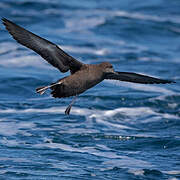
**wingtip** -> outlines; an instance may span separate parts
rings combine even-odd
[[[2,24],[4,24],[5,26],[6,18],[2,17],[4,18],[1,18]]]
[[[11,21],[3,17],[2,19],[1,17],[2,23],[2,25],[3,23],[6,28],[7,28],[8,24],[9,23],[13,23]]]
[[[169,80],[165,80],[168,82],[165,82],[170,84],[173,83],[177,83],[175,81]]]
[[[6,18],[2,17],[1,19],[2,21],[6,21]]]
[[[2,19],[1,17],[1,19],[3,23],[3,24],[9,21],[9,20],[3,17]]]
[[[11,21],[6,18],[2,17],[4,18],[1,18],[2,22],[5,26],[6,28],[10,25],[17,25],[15,23]]]

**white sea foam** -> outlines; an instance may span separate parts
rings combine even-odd
[[[47,15],[61,15],[63,11],[58,10],[60,9],[51,8],[47,8],[49,9],[44,9],[43,12],[44,13]]]
[[[46,67],[47,69],[47,63],[43,60],[42,60],[40,56],[36,55],[31,55],[30,56],[29,51],[20,51],[22,50],[17,51],[20,46],[20,45],[14,42],[3,42],[2,44],[1,42],[0,51],[1,58],[0,65],[1,65],[9,67],[24,67],[28,66],[43,67],[43,68]],[[7,52],[8,54],[8,55],[6,54]],[[50,66],[49,66],[50,68],[52,67]]]
[[[31,136],[31,134],[27,132],[25,131],[27,130],[22,130],[20,129],[25,129],[34,128],[35,126],[35,124],[31,122],[19,122],[21,123],[11,121],[9,120],[4,120],[4,119],[0,121],[0,134],[6,136],[12,136],[18,133],[22,134],[26,136]],[[5,142],[6,140],[4,139],[3,141]],[[15,143],[13,142],[12,142],[10,143]],[[8,141],[9,143],[9,140]]]
[[[0,61],[0,65],[2,65],[7,67],[11,66],[9,67],[25,67],[30,66],[43,67],[43,68],[47,66],[45,62],[41,60],[38,56],[28,55],[29,56],[24,56],[9,58],[8,57],[4,58]]]
[[[86,153],[93,155],[99,156],[102,157],[110,158],[117,159],[115,158],[119,158],[123,157],[118,155],[114,152],[103,152],[98,150],[93,147],[84,147],[82,148],[78,147],[78,148],[70,146],[70,145],[58,143],[48,142],[50,143],[45,143],[33,145],[35,146],[33,147],[40,148],[46,147],[50,148],[61,149],[65,151],[75,152]]]
[[[118,114],[121,114],[127,117],[140,117],[150,115],[160,115],[161,117],[168,118],[179,118],[174,115],[164,114],[158,113],[154,111],[150,108],[146,107],[126,108],[117,108],[113,110],[94,110],[90,109],[73,107],[71,113],[71,114],[78,115],[86,116],[90,118],[102,119],[103,118],[110,118]],[[31,108],[22,110],[10,109],[0,109],[0,113],[49,113],[56,114],[60,113],[64,114],[64,110],[66,107],[62,106],[64,107],[56,107],[41,109],[35,109]]]
[[[18,142],[17,140],[13,139],[9,139],[5,137],[4,136],[1,140],[0,138],[0,143],[4,145],[12,147],[15,146],[20,146],[18,145],[23,144],[26,143],[22,141]]]
[[[115,167],[125,167],[133,169],[132,171],[130,169],[130,172],[136,174],[136,175],[140,175],[144,173],[139,170],[136,170],[135,172],[134,168],[137,168],[137,164],[138,166],[138,168],[152,168],[153,166],[149,163],[145,161],[136,159],[131,157],[120,155],[115,152],[113,152],[108,146],[107,148],[104,144],[103,146],[99,144],[99,146],[97,143],[96,147],[90,147],[92,146],[86,147],[74,147],[70,145],[58,143],[53,143],[50,138],[49,140],[48,143],[44,143],[33,145],[33,147],[37,148],[41,148],[60,149],[66,151],[78,153],[85,153],[96,156],[106,158],[103,163],[102,162],[104,168],[99,169],[102,171],[105,171],[111,169],[112,169]],[[60,163],[58,167],[63,168]],[[98,150],[100,146],[101,150]],[[47,142],[47,140],[44,141]]]
[[[77,10],[76,13],[68,11],[62,11],[62,15],[63,14],[65,18],[65,22],[66,30],[71,31],[80,31],[87,30],[91,28],[95,27],[99,25],[105,24],[110,17],[112,18],[115,17],[125,17],[130,19],[134,19],[141,20],[157,22],[157,23],[162,22],[162,23],[168,21],[174,23],[180,23],[180,17],[178,16],[173,15],[165,16],[162,15],[160,16],[149,14],[145,14],[137,12],[131,12],[120,10],[116,11],[106,10],[94,10],[93,12],[88,10]],[[175,29],[174,31],[180,31]],[[73,19],[72,17],[73,14]]]
[[[0,122],[0,128],[1,126],[0,130],[0,134],[2,135],[9,136],[17,134],[18,130],[17,126],[16,128],[16,123],[11,123],[13,122],[10,123],[6,122],[8,123],[2,122]]]
[[[0,50],[0,54],[7,53],[8,52],[17,50],[19,46],[18,45],[17,43],[7,42],[1,42]]]
[[[19,158],[7,157],[0,157],[0,161],[12,161],[17,163],[22,162],[20,163],[25,162],[32,162],[27,159],[23,158]]]
[[[87,47],[79,47],[69,46],[65,46],[59,45],[59,47],[66,51],[77,53],[81,54],[88,53],[98,55],[102,55],[102,56],[108,53],[109,52],[108,50],[104,48],[100,49],[95,49]]]
[[[180,33],[180,28],[172,27],[168,29],[170,29],[170,30],[176,33]]]
[[[141,160],[126,156],[121,156],[121,159],[115,159],[117,160],[113,159],[108,161],[103,162],[103,165],[106,166],[110,167],[111,166],[112,168],[116,167],[120,167],[133,169],[135,167],[137,169],[147,168],[151,168],[154,166],[148,162]],[[105,170],[104,168],[103,170]]]
[[[103,166],[106,168],[101,168],[101,171],[103,171],[110,167],[108,166],[117,167],[117,166],[119,167],[123,166],[124,167],[137,167],[137,165],[138,163],[140,167],[152,167],[152,165],[142,160],[137,160],[137,159],[126,156],[118,155],[116,152],[110,151],[111,149],[110,149],[105,146],[100,146],[101,148],[101,150],[99,150],[95,147],[77,147],[73,147],[69,145],[65,144],[57,143],[53,143],[50,139],[49,143],[43,143],[34,145],[33,147],[38,148],[45,148],[60,149],[64,151],[67,151],[81,153],[88,153],[88,154],[100,157],[105,157],[103,158],[112,159],[103,162]],[[109,150],[109,151],[108,153],[107,150]],[[98,144],[97,146],[99,146]]]
[[[130,18],[143,20],[159,22],[165,22],[169,21],[175,23],[180,23],[180,17],[178,16],[162,16],[150,15],[134,12],[121,11],[118,11],[111,13],[115,16],[125,17]]]
[[[19,9],[14,9],[11,11],[12,15],[19,16],[21,17],[22,16],[24,21],[27,21],[27,17],[26,19],[25,15],[38,16],[39,16],[39,11],[31,9],[26,9],[26,11],[18,10]],[[21,19],[22,21],[22,18]]]
[[[78,17],[80,18],[75,18],[69,19],[65,21],[65,25],[67,30],[76,31],[80,31],[87,30],[94,27],[105,23],[105,18],[103,17]]]
[[[62,133],[75,134],[86,134],[99,133],[99,130],[97,129],[90,128],[94,125],[91,124],[91,122],[87,122],[89,123],[86,123],[86,127],[88,128],[78,128],[77,125],[68,123],[67,125],[67,129],[62,129],[58,132]],[[84,125],[83,123],[79,123],[78,125]]]
[[[140,169],[129,169],[128,172],[134,174],[136,176],[143,176],[144,174],[144,170]]]
[[[113,126],[117,128],[124,129],[132,129],[134,128],[118,124],[114,124],[104,120],[110,118],[118,114],[124,115],[125,119],[122,120],[125,121],[129,122],[129,124],[134,124],[138,123],[135,121],[138,119],[143,119],[141,122],[145,123],[150,122],[156,121],[163,118],[170,119],[179,119],[177,116],[168,114],[166,113],[160,114],[162,113],[158,113],[147,107],[139,107],[137,108],[119,108],[112,110],[103,111],[95,113],[94,112],[91,116],[90,114],[90,118],[96,118],[97,122],[106,124],[108,126]],[[154,117],[148,118],[150,115],[154,115]]]
[[[147,107],[129,108],[119,108],[112,110],[97,110],[82,108],[73,107],[71,113],[72,114],[80,116],[85,116],[85,117],[88,122],[89,123],[81,123],[88,127],[89,128],[90,128],[89,132],[92,133],[96,133],[99,131],[94,131],[90,129],[94,126],[94,122],[105,126],[101,129],[106,128],[115,130],[120,131],[118,130],[131,129],[136,129],[130,126],[137,123],[137,119],[140,119],[141,123],[145,123],[150,122],[157,121],[163,118],[168,119],[178,119],[179,117],[165,113],[158,113]],[[0,109],[0,113],[8,113],[6,114],[14,113],[18,114],[19,113],[46,113],[51,114],[49,113],[56,114],[64,114],[64,111],[66,107],[51,107],[53,108],[39,109],[23,109],[25,110],[8,109],[4,110]],[[116,115],[120,115],[124,117],[123,119],[122,117],[122,122],[128,122],[129,126],[127,125],[122,124],[121,121],[111,122],[110,119],[113,119],[114,116],[119,117]],[[71,128],[72,132],[77,133],[82,133],[81,128],[77,132],[76,126],[73,124],[69,124],[67,125],[72,127]],[[18,128],[22,126],[22,124],[16,124],[17,128],[14,129],[11,133],[11,134],[15,134],[20,129]],[[0,133],[6,133],[3,129]],[[66,132],[69,131],[65,129],[61,130]],[[8,128],[6,123],[4,125],[5,127]],[[85,133],[87,133],[86,130]]]

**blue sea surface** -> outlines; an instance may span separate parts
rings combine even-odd
[[[173,180],[180,180],[180,0],[174,0],[128,0],[124,1],[116,0],[107,1],[103,0],[14,0],[0,0],[0,18],[4,17],[9,19],[37,34],[57,44],[68,53],[82,62],[95,64],[105,61],[111,62],[117,71],[135,72],[176,81],[176,84],[154,85],[145,85],[106,80],[79,96],[69,116],[63,113],[73,98],[56,99],[52,98],[49,92],[41,96],[35,93],[35,89],[40,86],[48,85],[69,74],[61,73],[32,51],[20,45],[11,37],[2,24],[0,26],[0,180],[20,179],[79,180],[97,179],[102,180],[117,180],[121,179],[136,180],[160,180],[164,179]]]

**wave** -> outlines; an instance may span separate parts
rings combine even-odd
[[[7,67],[30,67],[28,66],[34,67],[49,68],[53,68],[50,66],[48,67],[44,60],[41,60],[41,58],[37,56],[33,55],[28,55],[24,56],[16,57],[9,58],[11,57],[3,57],[0,62],[0,65]]]
[[[0,51],[0,55],[6,54],[7,53],[12,52],[17,50],[19,46],[17,43],[7,42],[1,42]]]
[[[80,31],[87,30],[103,24],[104,24],[106,20],[105,19],[104,17],[83,17],[79,18],[75,18],[69,19],[66,21],[65,22],[65,27],[67,30]]]
[[[146,119],[141,121],[147,121],[147,117],[151,115],[154,115],[160,118],[168,118],[177,119],[179,118],[175,115],[173,115],[165,113],[159,113],[148,107],[134,107],[118,108],[111,110],[97,110],[93,109],[81,108],[73,107],[72,111],[71,112],[72,115],[84,116],[89,119],[96,119],[97,122],[118,128],[127,129],[134,129],[132,128],[124,125],[116,124],[107,121],[107,119],[111,118],[119,114],[123,115],[123,116],[127,118],[124,121],[131,123],[136,123],[136,119]],[[41,113],[64,114],[64,111],[66,107],[62,106],[64,107],[55,107],[40,109],[36,108],[38,109],[31,108],[22,110],[12,109],[0,109],[0,113],[10,114],[11,113],[17,113],[15,114],[22,113]],[[153,120],[153,118],[150,118],[149,121]]]
[[[145,20],[147,21],[162,22],[170,22],[179,24],[180,22],[180,17],[178,16],[163,16],[165,17],[161,16],[149,15],[135,12],[121,11],[115,11],[117,12],[112,12],[113,17],[114,16],[125,17],[133,19]]]
[[[92,12],[91,8],[90,10],[85,9],[87,10],[76,10],[76,16],[73,17],[84,17],[82,18],[86,24],[87,21],[88,23],[88,19],[89,19],[93,26],[102,25],[100,24],[105,24],[109,18],[116,17],[125,17],[131,19],[136,19],[149,21],[160,22],[170,22],[179,24],[180,22],[180,17],[177,15],[167,15],[169,16],[164,15],[158,16],[151,14],[147,14],[136,12],[137,11],[132,12],[121,10],[103,10],[101,9],[97,10],[97,9]],[[68,17],[72,17],[72,12],[74,15],[74,12],[66,11],[62,11],[63,14],[65,18]],[[88,16],[94,16],[93,18]],[[98,23],[95,23],[96,22]]]
[[[97,49],[86,47],[69,46],[59,45],[59,47],[66,51],[67,51],[75,53],[82,54],[86,53],[98,55],[102,56],[107,54],[108,53],[109,53],[107,49],[103,48],[101,49]]]
[[[173,23],[180,24],[180,17],[175,15],[163,16],[158,16],[150,14],[145,14],[137,12],[132,12],[120,10],[115,11],[109,10],[94,10],[93,12],[90,10],[85,9],[87,10],[83,11],[85,10],[77,10],[75,11],[76,13],[74,17],[74,11],[72,12],[66,11],[62,11],[62,13],[64,16],[65,29],[69,31],[77,31],[88,30],[92,28],[94,28],[98,26],[107,24],[110,20],[111,18],[118,17],[141,20],[147,21],[151,21],[159,23],[164,23],[169,22]],[[73,19],[72,17],[73,15]]]
[[[112,160],[107,160],[103,162],[103,164],[104,168],[101,168],[101,171],[105,171],[110,168],[119,167],[128,167],[126,168],[132,167],[130,168],[135,167],[137,168],[137,163],[139,168],[141,167],[141,168],[145,167],[148,168],[153,166],[149,163],[145,161],[136,159],[131,157],[120,155],[118,155],[118,153],[111,151],[111,149],[105,146],[101,146],[99,151],[99,146],[96,143],[96,147],[79,147],[77,148],[70,145],[58,143],[53,143],[50,139],[49,143],[43,143],[34,145],[35,148],[51,148],[60,149],[64,151],[67,151],[79,153],[85,153],[96,156],[101,157],[103,157]],[[97,146],[98,148],[96,148]],[[107,150],[108,148],[108,152]]]
[[[0,122],[1,127],[0,130],[0,134],[4,136],[12,136],[18,134],[16,133],[22,134],[26,136],[31,136],[31,134],[21,129],[28,129],[35,128],[35,124],[31,122],[14,122],[15,120],[10,121],[8,118],[8,120],[4,119],[1,119]],[[3,139],[4,143],[6,140],[7,139]]]

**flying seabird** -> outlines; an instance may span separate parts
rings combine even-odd
[[[162,84],[171,83],[174,81],[160,79],[140,74],[129,72],[118,72],[114,70],[112,64],[108,62],[103,62],[99,64],[85,64],[77,60],[69,55],[65,52],[59,47],[55,44],[19,26],[13,22],[3,17],[2,21],[8,31],[17,42],[33,50],[53,66],[57,68],[60,72],[64,73],[70,71],[71,74],[59,80],[58,81],[47,86],[40,87],[35,90],[42,95],[47,89],[51,89],[51,95],[55,98],[63,98],[73,96],[77,97],[80,94],[91,88],[99,83],[105,79],[117,80],[145,84]],[[75,100],[75,97],[70,105],[66,108],[65,114],[70,114],[71,107]]]

